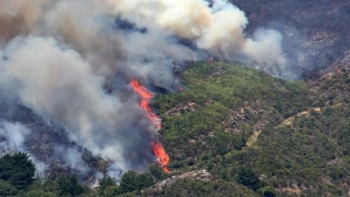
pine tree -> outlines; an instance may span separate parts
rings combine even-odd
[[[1,179],[9,183],[14,186],[19,190],[27,188],[32,182],[33,182],[35,173],[35,167],[33,163],[29,158],[29,157],[26,153],[21,152],[11,155],[7,154],[1,158],[0,159],[0,179]]]

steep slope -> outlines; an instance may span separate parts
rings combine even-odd
[[[244,10],[249,20],[248,32],[252,32],[258,27],[267,27],[277,29],[283,34],[284,39],[283,43],[285,52],[287,53],[295,71],[307,76],[313,75],[322,68],[326,68],[339,59],[342,59],[350,44],[350,27],[348,22],[350,18],[350,2],[342,0],[308,0],[310,1],[296,0],[293,1],[285,0],[229,0],[234,4]]]
[[[345,196],[349,189],[349,177],[350,162],[349,151],[350,145],[349,104],[343,100],[336,102],[332,102],[332,95],[324,88],[316,88],[309,83],[302,82],[287,82],[238,65],[196,63],[185,70],[181,76],[184,86],[183,92],[158,96],[153,104],[163,118],[164,127],[162,131],[162,140],[172,159],[170,167],[176,174],[197,169],[207,169],[218,180],[237,183],[244,185],[258,192],[271,187],[281,196],[291,195],[324,196]],[[347,81],[345,76],[341,81]]]
[[[97,191],[85,190],[85,196],[190,196],[317,196],[348,196],[350,188],[350,123],[350,103],[347,97],[349,91],[347,86],[350,76],[346,68],[350,65],[346,58],[314,80],[294,82],[288,82],[238,64],[216,63],[211,64],[200,62],[191,64],[184,70],[179,72],[183,85],[183,92],[156,95],[153,105],[164,121],[160,139],[171,158],[170,169],[172,174],[164,174],[161,169],[152,165],[148,172],[140,174],[131,171],[122,176],[120,185],[116,185],[112,179],[103,179],[100,183],[101,188]],[[37,180],[30,188],[59,194],[67,189],[61,186],[60,190],[53,190],[50,184],[59,184],[59,181],[48,181],[43,185]]]

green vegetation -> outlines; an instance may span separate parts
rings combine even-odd
[[[129,171],[123,174],[120,181],[119,185],[116,184],[114,180],[109,177],[106,177],[100,180],[100,184],[99,195],[106,197],[119,196],[117,195],[123,196],[127,196],[142,195],[142,190],[150,187],[154,185],[156,180],[158,181],[167,177],[161,169],[161,168],[154,165],[151,165],[149,169],[150,172],[142,173],[138,173],[134,171]],[[147,192],[150,193],[152,192]]]
[[[34,178],[35,170],[35,166],[29,158],[27,154],[23,153],[17,153],[12,155],[7,154],[0,159],[0,196],[27,197],[103,197],[126,196],[134,196],[134,194],[141,194],[141,190],[153,186],[156,180],[160,180],[168,177],[162,171],[160,167],[153,165],[150,166],[150,172],[140,173],[133,171],[126,172],[121,178],[119,185],[111,177],[106,177],[100,180],[100,187],[98,192],[94,191],[87,187],[80,184],[76,175],[71,175],[61,176],[54,179],[40,180]]]
[[[58,196],[54,193],[50,192],[46,192],[42,190],[32,190],[30,191],[25,194],[25,197],[56,197]]]
[[[8,183],[3,180],[0,179],[0,196],[9,196],[16,195],[18,192],[18,190],[12,185]]]
[[[67,197],[74,197],[85,194],[89,194],[91,191],[87,188],[79,184],[77,177],[73,175],[69,176],[60,177],[55,180],[46,180],[43,184],[41,180],[34,178],[35,172],[35,166],[26,153],[21,152],[11,155],[7,154],[0,158],[0,196],[28,197],[54,197],[58,196]]]
[[[70,175],[72,176],[64,176],[57,179],[57,184],[60,191],[60,196],[68,196],[66,197],[74,196],[78,196],[84,193],[86,193],[84,190],[83,186],[80,185],[76,176],[74,175]]]
[[[309,105],[307,86],[302,83],[291,83],[281,80],[273,78],[263,73],[240,66],[235,66],[223,64],[195,64],[183,73],[182,80],[185,85],[185,91],[177,94],[170,94],[157,97],[154,103],[155,108],[159,110],[163,119],[164,129],[162,134],[164,141],[174,160],[183,162],[172,163],[172,168],[181,168],[193,163],[185,159],[193,158],[222,156],[233,150],[241,150],[245,145],[248,138],[252,133],[254,129],[254,125],[262,118],[269,119],[268,121],[279,122],[285,118],[290,116],[303,110]],[[166,111],[170,110],[180,104],[188,104],[191,103],[196,103],[195,111],[188,113],[183,113],[179,116],[165,116]],[[235,120],[235,116],[245,104],[252,105],[250,110],[241,117],[238,117],[245,120],[237,129],[240,134],[234,134],[235,130],[228,132],[239,120]],[[193,140],[190,146],[188,140]],[[274,112],[274,116],[269,115]]]
[[[0,179],[5,181],[12,185],[18,189],[25,189],[33,182],[33,178],[35,173],[35,169],[34,165],[27,154],[23,153],[16,153],[18,154],[10,155],[6,155],[0,159]]]
[[[237,183],[253,190],[258,194],[265,196],[344,196],[347,192],[346,185],[350,185],[350,159],[349,155],[350,141],[349,106],[346,97],[338,98],[339,92],[330,87],[341,87],[341,92],[347,87],[342,79],[327,81],[321,84],[323,88],[311,92],[308,84],[304,82],[289,82],[274,78],[261,72],[237,65],[233,66],[224,63],[206,64],[197,63],[191,66],[180,75],[186,91],[174,94],[160,95],[154,101],[155,108],[159,110],[165,128],[161,131],[165,148],[170,154],[172,160],[170,165],[171,169],[182,172],[197,169],[208,169],[212,175],[227,183]],[[188,105],[195,106],[188,110]],[[256,135],[253,141],[252,134]]]
[[[262,196],[266,197],[285,196],[347,196],[350,180],[350,98],[349,75],[327,78],[317,82],[288,82],[242,66],[222,63],[209,64],[203,63],[191,64],[185,71],[179,73],[185,90],[181,92],[156,96],[153,104],[163,119],[162,142],[171,158],[170,169],[174,172],[170,175],[165,175],[157,165],[151,165],[147,173],[128,172],[123,175],[118,185],[109,176],[101,180],[99,191],[93,191],[79,184],[76,176],[66,176],[51,180],[47,180],[43,183],[33,178],[34,172],[33,165],[26,154],[7,155],[0,159],[0,196],[87,196],[98,196],[103,197],[124,196]],[[207,169],[213,178],[206,181],[189,178],[178,179],[161,190],[151,186],[168,178],[199,169]],[[102,169],[106,169],[106,164],[92,158],[86,153],[84,159]]]

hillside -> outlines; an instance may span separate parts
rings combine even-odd
[[[78,186],[75,179],[70,177],[48,180],[42,185],[37,179],[25,190],[16,190],[7,183],[3,183],[0,192],[12,191],[16,194],[22,195],[24,191],[28,191],[26,195],[37,192],[44,192],[59,196],[63,193],[67,196],[72,196],[76,191],[83,196],[126,196],[287,196],[346,196],[349,190],[350,146],[349,119],[350,115],[347,83],[349,79],[346,69],[348,64],[345,59],[316,80],[292,82],[282,80],[238,64],[216,63],[211,64],[202,62],[193,63],[179,73],[183,86],[183,92],[160,94],[155,97],[153,106],[164,121],[160,139],[171,158],[169,167],[172,172],[168,175],[161,172],[161,168],[151,165],[148,173],[139,174],[131,171],[123,175],[119,186],[107,178],[100,181],[100,188],[97,192]],[[68,183],[73,181],[75,185],[73,188],[64,185],[64,180]]]
[[[301,74],[305,77],[314,75],[318,71],[323,68],[327,68],[331,64],[344,57],[344,54],[348,49],[350,42],[350,27],[348,23],[350,16],[350,2],[342,0],[307,0],[309,1],[297,0],[292,1],[284,0],[266,0],[262,1],[258,0],[229,0],[243,10],[244,10],[249,20],[248,32],[252,33],[255,29],[260,27],[267,28],[273,28],[279,30],[283,35],[284,40],[283,42],[285,54],[287,53],[291,62],[293,62],[293,71]]]
[[[311,83],[299,82],[288,82],[274,78],[257,71],[248,69],[239,65],[229,65],[221,63],[209,64],[197,64],[193,65],[180,76],[185,86],[185,92],[157,96],[154,106],[159,111],[163,119],[164,127],[162,131],[162,140],[172,159],[170,167],[175,173],[205,168],[218,180],[229,182],[240,183],[240,172],[245,171],[253,172],[255,176],[259,178],[259,187],[242,182],[242,184],[256,190],[262,187],[271,186],[281,196],[291,195],[324,196],[344,196],[348,192],[350,160],[349,153],[350,138],[348,118],[349,114],[348,99],[333,102],[338,97],[323,86],[310,92]],[[347,76],[337,80],[331,79],[327,80],[322,84],[329,84],[336,87],[342,82],[349,81]]]
[[[18,0],[10,1],[0,0],[0,196],[29,197],[42,197],[187,196],[282,196],[350,196],[350,85],[350,1],[338,0],[177,0],[130,1],[126,0],[88,0],[83,2],[63,0],[32,1]]]

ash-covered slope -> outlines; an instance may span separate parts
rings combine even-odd
[[[91,153],[79,146],[75,143],[70,141],[67,136],[66,131],[63,127],[53,122],[49,122],[36,114],[31,110],[15,102],[2,102],[0,106],[1,110],[0,117],[1,121],[0,138],[1,155],[8,153],[13,153],[23,151],[29,154],[36,166],[36,174],[41,178],[47,177],[50,178],[54,178],[61,175],[70,174],[78,174],[81,180],[86,180],[93,178],[91,181],[95,181],[93,177],[98,176],[98,173],[102,173],[106,172],[106,168],[98,168],[97,164],[90,161],[92,158]],[[105,162],[100,158],[94,158],[99,162]]]
[[[231,0],[231,2],[244,10],[250,23],[247,28],[248,32],[252,32],[255,28],[263,26],[276,29],[282,33],[284,38],[283,47],[285,51],[294,63],[294,71],[299,72],[306,77],[312,76],[321,69],[326,68],[333,63],[344,57],[344,53],[349,50],[350,42],[350,26],[348,22],[350,19],[350,4],[348,1],[336,0],[312,0],[308,1],[298,0],[293,1],[283,0],[268,0],[264,1],[254,0]]]

